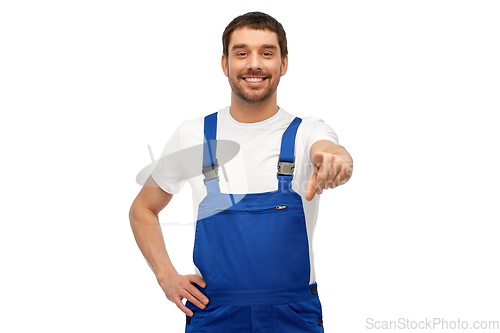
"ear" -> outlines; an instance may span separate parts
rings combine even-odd
[[[283,60],[282,59],[281,68],[281,76],[285,75],[287,71],[288,65],[288,56],[287,54]]]
[[[226,77],[228,77],[228,60],[224,54],[222,56],[221,63],[222,69]]]

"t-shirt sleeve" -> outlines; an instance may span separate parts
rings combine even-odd
[[[178,194],[186,181],[186,180],[183,174],[180,153],[182,149],[182,132],[184,123],[182,123],[176,130],[168,141],[163,150],[160,158],[158,161],[156,166],[151,175],[154,180],[158,185],[161,188],[166,192],[172,194]]]
[[[337,135],[333,129],[321,119],[316,117],[306,117],[303,122],[306,137],[306,141],[307,152],[310,152],[311,147],[315,142],[323,140],[327,140],[339,145],[339,141]]]

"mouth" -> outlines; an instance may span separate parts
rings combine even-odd
[[[248,84],[252,86],[257,86],[263,84],[263,82],[268,78],[266,77],[248,76],[247,77],[243,77],[243,80]]]

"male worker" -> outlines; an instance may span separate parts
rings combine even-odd
[[[169,141],[164,152],[173,152],[192,147],[202,147],[197,155],[197,167],[204,173],[190,179],[196,211],[196,227],[193,257],[196,271],[194,275],[179,275],[172,265],[166,250],[158,220],[158,214],[179,190],[185,181],[171,182],[172,174],[182,174],[185,167],[167,159],[161,161],[133,203],[130,212],[131,225],[137,242],[166,296],[186,314],[186,332],[287,332],[323,332],[323,322],[314,269],[312,241],[320,194],[323,190],[341,185],[349,179],[352,171],[352,160],[349,154],[338,142],[335,132],[320,119],[311,117],[301,119],[286,112],[277,105],[276,91],[281,76],[286,75],[288,62],[286,36],[282,25],[268,14],[253,12],[235,18],[223,32],[222,70],[228,78],[232,90],[230,106],[204,117],[183,122]],[[218,162],[222,139],[238,142],[240,149],[236,158],[222,167]],[[217,169],[224,167],[225,177],[218,177]]]

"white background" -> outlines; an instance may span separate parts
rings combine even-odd
[[[326,332],[366,332],[366,318],[380,321],[404,318],[417,321],[435,317],[450,321],[500,320],[499,223],[499,122],[494,113],[500,111],[500,4],[496,1],[341,1],[273,2],[207,1],[175,3],[164,1],[3,1],[0,7],[0,85],[2,176],[0,252],[2,267],[0,291],[2,332],[182,332],[186,317],[164,295],[135,243],[127,213],[140,188],[134,177],[151,160],[146,146],[150,144],[157,159],[174,129],[185,119],[203,116],[229,104],[230,88],[220,68],[222,31],[233,18],[248,11],[264,11],[278,19],[286,29],[289,46],[289,70],[278,88],[278,104],[294,115],[320,117],[335,129],[341,142],[355,159],[354,175],[347,185],[324,193],[315,238],[317,276]],[[160,214],[167,248],[179,273],[193,274],[192,256],[193,229],[189,185]]]

